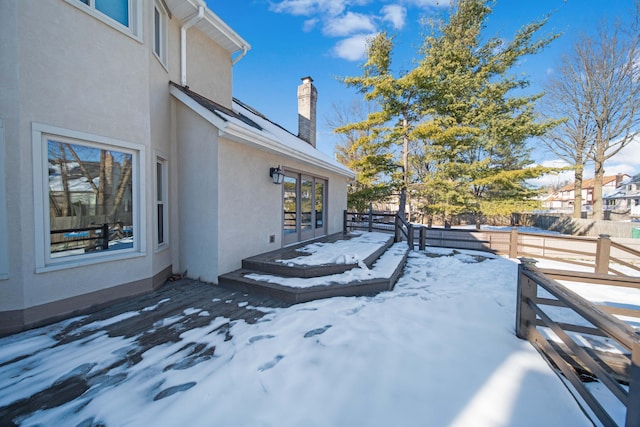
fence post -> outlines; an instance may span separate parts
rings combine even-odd
[[[597,240],[596,254],[595,267],[595,273],[608,274],[610,257],[611,243],[610,236],[606,234],[600,234]]]
[[[528,258],[520,258],[520,263],[518,267],[517,298],[516,315],[516,334],[519,338],[528,340],[529,336],[529,328],[535,326],[536,318],[535,312],[529,306],[527,300],[535,301],[537,294],[537,284],[526,276],[524,274],[524,270],[532,270],[535,266],[536,260]]]
[[[368,231],[371,232],[373,231],[373,208],[371,203],[369,206],[369,218],[368,227]]]
[[[427,228],[423,226],[419,226],[419,250],[423,251],[426,247],[426,236]]]
[[[109,228],[107,223],[106,223],[104,224],[103,224],[101,229],[102,237],[102,244],[101,246],[103,250],[107,250],[109,247]]]
[[[625,426],[627,427],[638,426],[640,425],[640,405],[637,403],[640,402],[640,340],[635,340],[632,345],[631,354],[631,363],[629,377],[629,385]]]
[[[512,227],[510,233],[509,254],[509,258],[517,258],[518,254],[518,231],[516,227]]]
[[[412,224],[410,223],[409,222],[408,227],[407,233],[408,243],[409,249],[412,250],[414,249],[414,228]]]
[[[343,234],[347,234],[347,210],[344,210],[343,213]]]
[[[400,220],[398,215],[396,215],[394,220],[395,222],[395,235],[394,242],[399,242],[402,240],[400,226],[401,228],[401,225]]]

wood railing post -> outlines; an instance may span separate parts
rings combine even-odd
[[[343,234],[347,234],[347,228],[348,230],[347,223],[347,210],[344,210],[343,213]]]
[[[518,231],[516,227],[512,227],[510,233],[509,254],[509,258],[517,258],[518,254]]]
[[[369,216],[368,227],[368,231],[371,232],[373,231],[373,208],[371,203],[369,206]]]
[[[536,260],[528,258],[520,258],[520,263],[518,267],[517,298],[516,315],[516,334],[519,338],[528,340],[529,336],[529,329],[536,324],[536,315],[527,302],[529,300],[535,301],[537,294],[537,283],[524,275],[524,271],[535,268]]]
[[[414,249],[414,228],[412,224],[410,222],[408,225],[407,236],[409,249],[412,250]]]
[[[611,243],[610,236],[606,234],[600,234],[597,240],[596,254],[595,267],[595,273],[608,274],[609,268],[610,257]]]
[[[395,235],[394,242],[399,242],[402,240],[401,233],[401,223],[400,219],[398,215],[396,215],[395,218]]]
[[[104,224],[103,224],[101,229],[102,237],[102,244],[101,246],[103,250],[105,250],[109,249],[109,227],[107,223],[106,223]]]
[[[423,226],[419,226],[419,250],[423,251],[426,247],[426,240],[427,228]]]
[[[640,426],[640,404],[637,403],[640,402],[640,341],[636,340],[632,345],[631,354],[631,364],[629,374],[629,384],[625,427]]]

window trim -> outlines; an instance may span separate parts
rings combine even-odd
[[[4,280],[9,279],[8,246],[7,210],[6,209],[6,181],[5,144],[4,121],[0,118],[0,280]]]
[[[90,15],[96,19],[126,35],[142,43],[142,10],[141,8],[144,0],[128,0],[129,10],[129,25],[126,26],[105,14],[95,8],[95,0],[89,0],[89,6],[80,0],[64,0],[65,2]]]
[[[167,71],[168,57],[168,51],[167,47],[168,43],[168,12],[161,1],[155,0],[153,10],[153,28],[152,41],[151,45],[153,54]],[[156,27],[155,16],[156,10],[159,11],[160,18],[159,41],[160,45],[159,49],[160,53],[156,53]]]
[[[146,192],[144,175],[145,165],[145,146],[141,144],[33,122],[32,127],[32,142],[34,194],[35,253],[36,273],[40,273],[63,269],[137,257],[146,255],[146,212],[144,198]],[[134,240],[133,248],[104,253],[99,252],[88,254],[56,258],[50,258],[50,235],[48,173],[48,166],[47,139],[50,137],[66,142],[77,143],[87,146],[94,146],[98,148],[109,146],[117,150],[124,150],[133,154],[132,165],[132,189]]]
[[[169,179],[168,175],[169,171],[169,167],[167,157],[158,151],[154,151],[154,187],[153,191],[154,199],[154,207],[153,224],[154,228],[153,239],[155,252],[159,252],[170,246],[169,245],[169,190],[168,192]],[[159,228],[157,210],[160,202],[163,206],[163,242],[159,242],[158,229]],[[158,163],[162,166],[162,174],[161,178],[162,186],[162,201],[158,201],[158,189],[157,185],[158,181],[157,168]]]

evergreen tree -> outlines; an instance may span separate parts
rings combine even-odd
[[[492,214],[505,213],[503,208],[522,204],[531,199],[533,193],[525,184],[526,179],[540,176],[548,169],[531,166],[530,151],[525,144],[530,137],[540,136],[557,123],[552,121],[538,121],[533,107],[542,94],[524,95],[522,90],[529,86],[527,78],[510,75],[509,72],[523,56],[537,53],[552,41],[557,35],[535,38],[547,19],[525,25],[508,43],[498,36],[483,41],[482,30],[491,11],[490,2],[479,0],[458,0],[448,21],[434,27],[431,35],[426,38],[422,50],[424,57],[413,74],[420,87],[420,105],[425,118],[413,131],[414,137],[428,141],[425,146],[435,167],[426,181],[431,201],[429,210],[446,215],[462,212],[473,212],[477,214]]]

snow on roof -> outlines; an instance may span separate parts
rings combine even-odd
[[[233,99],[232,110],[173,82],[170,82],[170,90],[171,94],[219,129],[221,136],[234,141],[251,145],[257,148],[283,155],[293,160],[300,161],[338,174],[351,179],[355,178],[354,172],[329,156],[321,152],[302,139],[286,130],[281,126],[269,120],[266,116],[237,99]],[[207,111],[201,111],[203,106]]]

